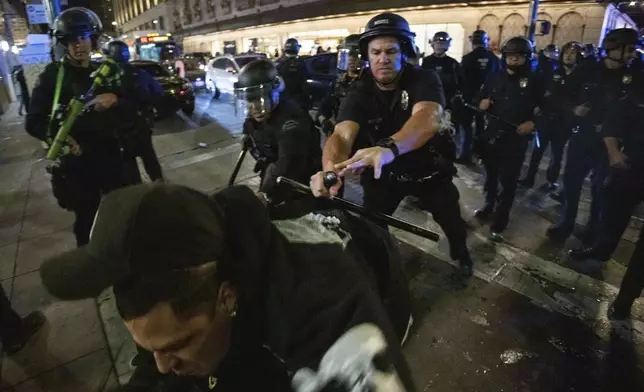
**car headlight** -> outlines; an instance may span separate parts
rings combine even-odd
[[[199,69],[201,70],[205,70],[206,68],[207,67],[203,64],[199,64]]]

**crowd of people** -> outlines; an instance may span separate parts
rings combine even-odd
[[[527,37],[516,36],[503,43],[501,60],[488,49],[488,35],[480,30],[471,34],[472,51],[459,63],[447,55],[451,40],[446,32],[439,32],[430,40],[434,52],[420,61],[413,31],[402,16],[386,12],[371,19],[362,34],[349,36],[338,52],[339,78],[313,115],[296,39],[286,41],[283,56],[276,62],[261,58],[246,65],[239,74],[234,93],[245,119],[243,149],[254,157],[261,184],[255,193],[245,186],[231,186],[210,196],[179,185],[166,184],[151,145],[149,109],[161,92],[152,78],[127,66],[127,47],[117,41],[108,44],[106,66],[98,69],[88,60],[101,29],[100,20],[88,9],[72,8],[61,13],[54,24],[53,38],[67,50],[62,61],[48,65],[32,94],[26,124],[26,132],[51,146],[66,129],[65,146],[50,167],[53,193],[62,207],[74,212],[77,249],[48,259],[40,269],[43,284],[55,296],[66,301],[95,297],[108,287],[113,289],[118,310],[139,349],[128,391],[393,391],[416,391],[402,348],[413,322],[404,266],[385,222],[364,219],[340,210],[334,201],[343,194],[343,179],[349,171],[360,176],[366,210],[391,215],[405,196],[414,196],[440,226],[449,241],[450,255],[459,265],[458,276],[466,281],[476,265],[467,245],[466,225],[461,215],[455,163],[471,165],[480,157],[486,173],[484,203],[475,216],[491,223],[490,241],[502,241],[518,186],[533,187],[543,152],[551,145],[551,159],[545,188],[564,203],[560,221],[546,233],[554,242],[572,236],[584,177],[593,172],[593,206],[586,230],[575,234],[591,246],[571,251],[571,257],[609,259],[644,192],[644,109],[643,69],[635,53],[642,43],[635,29],[610,30],[595,58],[581,43],[569,42],[560,49],[548,46],[539,57]],[[641,235],[618,297],[610,308],[610,318],[625,319],[644,285],[644,239]],[[156,184],[142,184],[135,158],[141,155]],[[69,115],[71,102],[84,96],[84,110],[75,117]],[[280,177],[300,182],[305,194],[285,187]],[[565,144],[569,144],[561,188],[557,183]],[[523,163],[532,139],[534,146],[527,173],[521,178]],[[26,320],[32,334],[43,321],[38,314]],[[27,338],[23,335],[12,339],[16,350]]]

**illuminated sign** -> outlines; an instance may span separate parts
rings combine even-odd
[[[145,36],[140,38],[140,43],[142,44],[159,42],[163,42],[168,41],[173,39],[169,36]]]

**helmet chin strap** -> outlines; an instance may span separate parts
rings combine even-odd
[[[621,45],[621,53],[619,57],[620,58],[614,58],[609,55],[610,51],[613,51],[611,50],[606,50],[606,58],[607,58],[613,61],[617,62],[621,64],[626,64],[629,60],[629,58],[624,59],[625,47],[624,45]]]

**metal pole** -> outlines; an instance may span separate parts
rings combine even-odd
[[[529,17],[530,23],[528,33],[528,39],[535,45],[535,34],[537,18],[539,4],[539,0],[531,0],[530,4]]]

